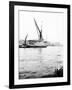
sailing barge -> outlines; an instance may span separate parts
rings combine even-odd
[[[37,40],[27,40],[28,35],[26,35],[24,42],[22,45],[19,45],[19,48],[43,48],[48,46],[48,42],[46,41],[44,41],[42,34],[42,28],[41,26],[41,31],[39,28],[35,19],[34,20],[34,21],[37,31],[39,39]]]

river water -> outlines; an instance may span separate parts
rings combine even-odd
[[[63,66],[63,47],[61,46],[49,46],[46,48],[19,48],[19,79],[34,78],[39,78],[46,75],[50,75],[53,74],[55,69],[58,69]]]

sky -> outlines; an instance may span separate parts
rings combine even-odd
[[[28,35],[27,39],[30,40],[34,39],[38,39],[37,29],[34,22],[34,17],[38,25],[40,30],[41,30],[41,25],[42,27],[42,32],[44,40],[46,40],[52,42],[61,42],[61,44],[64,40],[64,37],[67,26],[66,28],[66,18],[64,12],[57,13],[55,12],[44,12],[30,11],[31,10],[27,11],[24,10],[20,11],[19,12],[19,40],[24,40],[27,34],[28,34]]]

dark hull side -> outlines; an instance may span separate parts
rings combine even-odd
[[[46,46],[19,46],[19,48],[44,48],[48,46]]]

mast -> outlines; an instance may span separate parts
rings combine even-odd
[[[35,19],[34,20],[37,31],[38,36],[39,38],[39,34],[40,30]]]
[[[41,31],[39,28],[35,19],[34,20],[36,26],[39,39],[39,41],[42,41],[43,40],[42,33],[42,25],[41,27]]]

